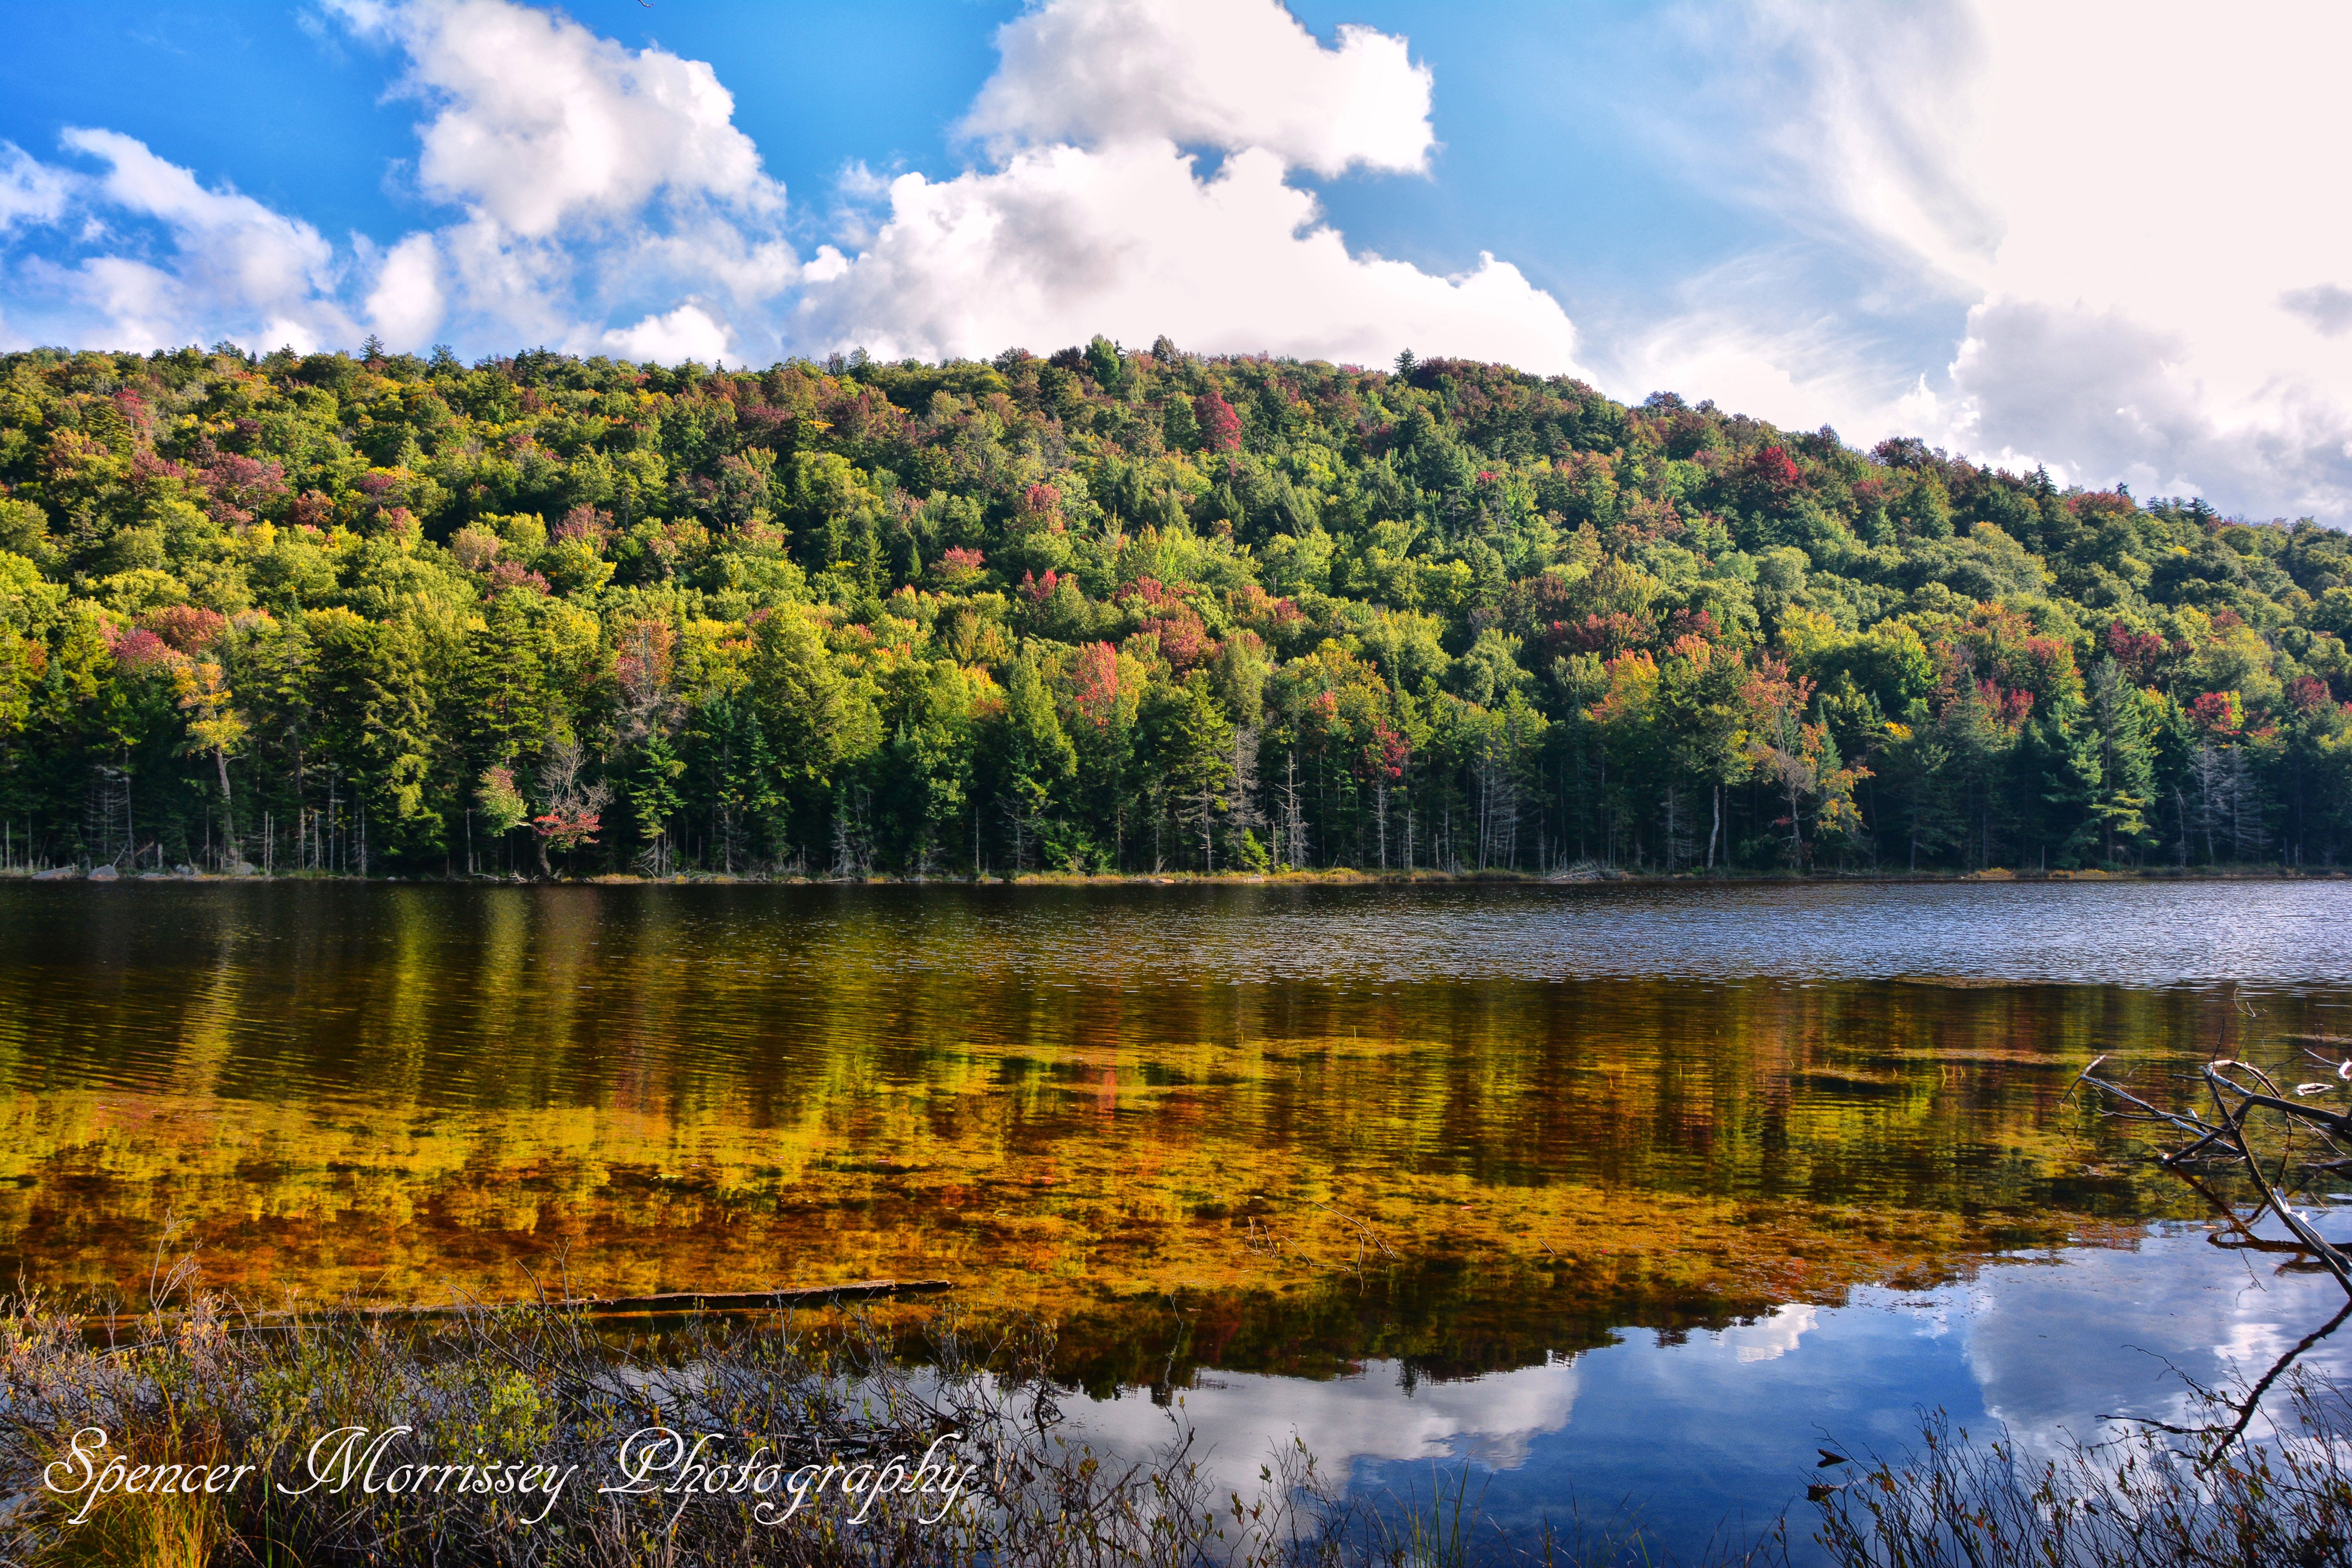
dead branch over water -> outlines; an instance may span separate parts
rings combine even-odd
[[[2352,1057],[2335,1062],[2306,1047],[2304,1054],[2331,1069],[2327,1079],[2297,1082],[2290,1092],[2267,1071],[2251,1061],[2225,1058],[2203,1063],[2191,1080],[2200,1084],[2211,1114],[2164,1109],[2096,1072],[2106,1058],[2095,1058],[2075,1079],[2105,1098],[2111,1114],[2120,1121],[2168,1129],[2188,1141],[2157,1156],[2159,1164],[2184,1176],[2217,1165],[2242,1171],[2264,1209],[2293,1236],[2294,1248],[2324,1268],[2352,1296],[2352,1256],[2322,1237],[2290,1200],[2316,1176],[2352,1165],[2352,1117],[2315,1102],[2317,1096],[2344,1093],[2352,1084]]]

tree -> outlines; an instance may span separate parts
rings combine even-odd
[[[1912,704],[1904,721],[1888,721],[1889,740],[1882,753],[1880,773],[1899,802],[1906,868],[1916,873],[1922,850],[1932,857],[1957,841],[1960,826],[1944,774],[1952,754],[1922,700]]]
[[[598,641],[597,627],[569,606],[525,588],[493,595],[478,623],[465,632],[455,692],[468,755],[485,765],[509,763],[571,723],[580,667]]]
[[[671,819],[683,802],[677,784],[687,764],[677,755],[667,737],[656,732],[646,738],[638,746],[625,773],[620,789],[639,837],[645,844],[657,875],[661,869],[660,848]]]
[[[1695,635],[1678,638],[1659,668],[1660,721],[1668,736],[1667,764],[1675,781],[1688,780],[1706,792],[1711,807],[1705,865],[1714,868],[1722,825],[1723,790],[1745,778],[1749,764],[1744,743],[1740,694],[1748,672],[1740,660],[1727,650]]]
[[[798,606],[787,606],[757,618],[751,630],[751,654],[745,668],[746,685],[761,717],[779,765],[786,777],[824,786],[840,763],[862,754],[874,742],[876,722],[868,694],[847,679],[830,656],[812,617]]]
[[[585,759],[577,742],[566,737],[552,743],[541,757],[538,772],[538,791],[543,809],[532,821],[541,874],[552,879],[550,850],[566,854],[584,845],[594,844],[602,826],[600,815],[612,795],[609,786],[603,782],[584,783],[581,776]]]
[[[243,744],[250,728],[233,704],[233,694],[226,685],[222,667],[216,662],[182,658],[173,667],[173,687],[179,709],[187,715],[188,750],[210,756],[215,766],[220,791],[225,838],[234,861],[243,861],[236,837],[228,770],[228,755]]]
[[[781,860],[789,843],[789,802],[780,770],[756,709],[724,689],[694,710],[684,733],[692,758],[683,777],[692,781],[707,811],[712,837],[709,858],[722,872],[730,875],[757,862],[756,850],[764,849],[771,860]]]
[[[1828,723],[1803,718],[1805,703],[1813,696],[1811,681],[1790,676],[1785,665],[1767,656],[1759,658],[1742,690],[1754,764],[1785,803],[1786,811],[1774,824],[1787,830],[1785,851],[1792,869],[1806,870],[1822,844],[1854,841],[1865,826],[1853,795],[1856,784],[1872,775],[1867,769],[1844,764]],[[1809,810],[1815,835],[1811,843],[1804,837]]]
[[[477,800],[491,833],[500,837],[520,826],[530,817],[530,807],[518,787],[511,769],[499,764],[484,769],[478,780]]]
[[[353,865],[363,872],[371,853],[417,853],[443,843],[444,821],[425,791],[443,732],[436,724],[436,672],[427,632],[414,621],[371,623],[347,610],[310,611],[308,631],[318,652],[317,686],[321,725],[330,749],[344,760],[348,776],[357,786]]]
[[[531,353],[467,367],[447,355],[0,353],[0,812],[56,858],[199,857],[218,844],[346,868],[423,870],[471,835],[494,769],[546,816],[538,777],[555,748],[577,747],[576,785],[625,812],[549,851],[551,867],[807,870],[814,844],[842,867],[926,873],[949,861],[1081,868],[1253,863],[1546,867],[1590,856],[1676,870],[1759,860],[1953,868],[2178,858],[2333,865],[2352,854],[2352,543],[2333,529],[2231,522],[2211,506],[2061,487],[1897,439],[1866,452],[1664,393],[1631,407],[1570,381],[1401,353],[1391,373],[1291,359],[1126,353],[1099,335],[1061,353],[913,366],[856,356],[731,372]],[[1204,676],[1231,731],[1213,804],[1162,764],[1186,752],[1192,677]]]
[[[676,634],[665,621],[642,616],[624,627],[614,658],[614,678],[618,695],[618,742],[635,750],[623,770],[620,792],[625,801],[650,869],[660,875],[668,823],[683,803],[677,783],[686,765],[670,742],[683,710],[675,692]]]
[[[1002,711],[991,727],[987,759],[998,808],[1004,821],[1013,871],[1023,870],[1056,813],[1076,769],[1076,753],[1062,727],[1052,695],[1033,652],[1025,652],[1010,665]]]
[[[2103,859],[2114,863],[2153,840],[2147,815],[2155,795],[2154,759],[2146,735],[2144,694],[2129,685],[2116,659],[2108,657],[2094,667],[2089,683],[2091,714],[2097,737],[2097,784],[2088,810],[2098,829]]]
[[[893,730],[877,773],[877,783],[897,837],[892,847],[899,864],[928,872],[943,851],[954,845],[969,808],[971,785],[971,734],[977,696],[974,681],[951,661],[935,660],[903,664],[896,673],[887,705]]]
[[[1212,388],[1192,398],[1192,411],[1203,449],[1211,453],[1235,452],[1241,446],[1242,427],[1238,415],[1215,389]]]
[[[1228,810],[1230,788],[1234,782],[1234,727],[1206,673],[1196,671],[1179,688],[1158,687],[1153,722],[1153,751],[1178,816],[1198,846],[1202,870],[1216,870],[1215,830]]]

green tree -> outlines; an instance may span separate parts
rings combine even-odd
[[[1228,791],[1234,780],[1234,726],[1207,674],[1196,671],[1181,686],[1156,685],[1147,701],[1151,752],[1171,811],[1188,843],[1196,847],[1202,870],[1216,870],[1216,830],[1229,808]]]
[[[2146,695],[2129,685],[2113,658],[2094,665],[2088,685],[2090,716],[2097,743],[2097,784],[2087,808],[2098,833],[2103,860],[2112,863],[2136,854],[2154,838],[2147,814],[2156,795],[2154,756],[2146,733]]]
[[[1038,667],[1034,650],[1025,650],[1010,663],[1002,710],[986,728],[982,767],[1002,821],[1012,871],[1025,869],[1060,809],[1064,795],[1076,773],[1076,753],[1061,724],[1051,690]]]

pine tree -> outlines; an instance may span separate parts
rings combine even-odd
[[[2154,840],[2147,815],[2155,795],[2154,758],[2143,719],[2144,695],[2130,686],[2112,657],[2095,665],[2088,686],[2090,711],[2096,737],[2099,780],[2088,806],[2099,836],[2103,859],[2114,864]]]
[[[1161,688],[1154,725],[1154,752],[1172,807],[1188,837],[1198,846],[1202,868],[1209,872],[1216,869],[1215,830],[1228,807],[1227,795],[1234,780],[1233,724],[1206,675],[1197,671],[1180,688]]]
[[[1076,773],[1076,753],[1061,724],[1053,698],[1033,655],[1024,654],[1009,668],[1004,710],[989,730],[992,783],[999,812],[1003,816],[1013,871],[1024,869]]]
[[[658,846],[683,801],[677,784],[686,766],[667,737],[656,732],[648,736],[637,748],[621,789],[639,837],[658,861]]]

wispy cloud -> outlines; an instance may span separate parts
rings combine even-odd
[[[1691,144],[1685,153],[1722,195],[1772,203],[1796,231],[1884,274],[1890,288],[1951,300],[1956,350],[1940,363],[1910,363],[1868,338],[1849,302],[1793,282],[1782,301],[1818,300],[1815,330],[1764,331],[1699,300],[1687,312],[1644,324],[1594,350],[1606,364],[1679,367],[1690,395],[1762,393],[1780,411],[1811,404],[1852,437],[1911,432],[1985,458],[2049,467],[2062,479],[2207,494],[2253,512],[2351,517],[2352,354],[2344,258],[2352,224],[2313,186],[2314,150],[2341,143],[2352,114],[2327,75],[2352,38],[2352,17],[2332,5],[2294,3],[2227,18],[2179,0],[2153,0],[2121,27],[2107,6],[2004,0],[1946,0],[1894,13],[1846,4],[1757,0],[1743,8],[1684,12],[1680,35],[1714,68],[1755,153],[1744,161]]]

